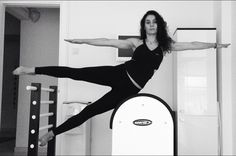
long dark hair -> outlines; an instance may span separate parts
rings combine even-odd
[[[140,25],[141,26],[140,31],[140,39],[145,40],[147,36],[146,37],[145,24],[145,20],[148,15],[154,15],[157,22],[158,28],[156,38],[159,43],[159,45],[162,49],[164,54],[172,52],[171,51],[171,43],[172,43],[176,42],[168,35],[167,28],[167,24],[164,20],[160,14],[153,10],[148,10],[141,20]]]

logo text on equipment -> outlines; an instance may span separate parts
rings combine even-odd
[[[152,121],[148,119],[136,119],[138,120],[134,120],[133,123],[134,125],[139,126],[147,126],[152,124]]]

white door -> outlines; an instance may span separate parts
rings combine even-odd
[[[176,80],[177,86],[176,90],[178,121],[178,155],[217,155],[218,137],[218,126],[217,93],[216,50],[212,48],[211,49],[201,50],[192,50],[186,51],[176,52]],[[176,32],[178,42],[189,42],[194,41],[207,42],[216,43],[216,29],[177,29],[177,34]]]

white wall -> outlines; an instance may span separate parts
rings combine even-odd
[[[226,155],[232,155],[235,146],[233,146],[233,135],[235,132],[233,115],[234,117],[234,96],[233,91],[235,88],[233,80],[234,80],[233,76],[233,72],[234,68],[233,66],[235,61],[233,55],[233,46],[230,46],[226,49],[222,49],[218,50],[219,60],[218,66],[219,68],[219,96],[219,101],[221,105],[222,121],[223,150],[223,154]],[[230,1],[221,1],[220,4],[221,17],[219,17],[221,20],[219,27],[220,33],[219,42],[226,43],[233,43],[233,38],[235,38],[232,34],[233,27],[232,12],[232,2]]]
[[[231,44],[232,54],[232,80],[233,84],[232,94],[235,95],[236,91],[236,60],[236,52],[235,54],[236,48],[236,18],[235,20],[236,14],[236,2],[234,1],[232,1],[232,9],[231,7],[232,12],[231,16],[232,24],[232,40]],[[236,155],[236,132],[235,134],[236,128],[236,107],[235,103],[236,99],[236,96],[233,96],[232,101],[233,107],[232,111],[233,110],[232,114],[234,115],[232,117],[233,121],[232,120],[233,127],[233,155]]]
[[[3,71],[3,63],[4,47],[4,30],[5,24],[4,22],[0,22],[0,101],[2,101],[2,87]],[[4,17],[5,12],[5,8],[1,2],[0,4],[0,21],[5,21],[5,15]],[[1,111],[0,112],[0,123],[1,121]],[[0,110],[1,110],[1,106],[2,107],[0,103]],[[1,130],[1,126],[0,128]]]
[[[147,10],[154,9],[158,11],[168,23],[171,35],[177,27],[215,27],[214,23],[213,8],[213,2],[205,2],[201,1],[189,2],[169,1],[165,2],[155,1],[146,2],[142,1],[129,2],[123,1],[111,2],[105,1],[101,2],[84,2],[69,2],[67,19],[68,29],[68,38],[93,38],[98,37],[117,38],[117,36],[122,34],[127,35],[139,35],[139,23],[142,17]],[[115,60],[115,55],[116,49],[112,48],[98,47],[83,45],[75,45],[69,44],[67,52],[68,56],[67,60],[68,66],[79,67],[105,65],[115,65],[121,63]],[[159,70],[158,71],[143,90],[142,92],[148,92],[159,96],[167,102],[170,106],[174,108],[173,93],[173,82],[172,55],[168,55],[164,60]],[[111,154],[111,131],[109,128],[110,112],[97,116],[92,119],[92,133],[91,154],[102,155],[107,155]],[[67,92],[68,98],[93,101],[97,99],[107,92],[111,88],[86,83],[80,82],[76,82],[68,80],[68,88]]]
[[[20,65],[27,66],[37,66],[58,65],[59,37],[59,9],[40,9],[41,15],[40,20],[36,23],[29,21],[21,21],[21,46]],[[30,103],[29,105],[30,97],[30,92],[26,91],[25,87],[32,82],[37,82],[42,83],[44,87],[48,87],[50,85],[57,85],[57,79],[45,76],[20,76],[19,84],[18,108],[16,146],[16,150],[18,150],[22,147],[27,147],[28,137],[29,113]],[[47,94],[43,94],[42,100],[48,98]],[[45,113],[48,109],[42,106],[42,111]],[[45,120],[43,120],[41,124],[45,124]]]

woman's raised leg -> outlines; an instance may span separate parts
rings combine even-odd
[[[98,84],[103,85],[110,86],[114,85],[114,82],[117,82],[119,79],[117,75],[117,70],[120,67],[110,66],[88,67],[82,68],[74,68],[63,66],[55,66],[35,67],[25,67],[21,66],[17,68],[13,71],[14,76],[15,75],[34,75],[39,74],[46,75],[59,78],[70,78],[74,80],[79,80]]]

